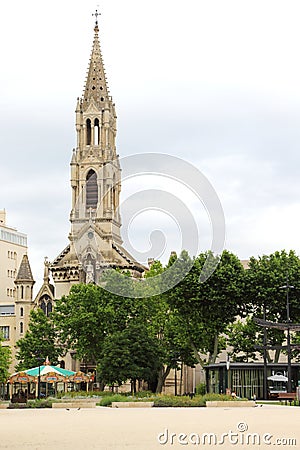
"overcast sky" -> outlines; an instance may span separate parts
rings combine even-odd
[[[243,259],[287,248],[300,253],[299,230],[300,204],[299,150],[300,142],[300,60],[299,55],[300,33],[300,1],[247,0],[153,0],[149,2],[134,0],[102,0],[100,6],[101,16],[99,20],[101,44],[110,92],[115,102],[118,116],[118,152],[121,156],[149,152],[165,153],[182,158],[197,167],[213,185],[223,205],[226,223],[226,247]],[[93,19],[91,15],[97,5],[94,1],[58,1],[16,0],[1,5],[0,32],[1,47],[0,96],[0,136],[1,178],[0,207],[7,210],[7,223],[28,235],[29,255],[35,279],[39,281],[42,277],[44,256],[54,259],[68,243],[71,196],[69,165],[75,141],[74,113],[77,97],[82,94],[93,38]],[[143,239],[148,240],[150,217],[148,212],[144,220],[139,219],[135,225],[137,244],[143,246]],[[173,225],[167,219],[164,223],[167,239],[169,226],[171,241],[166,249],[178,249]]]

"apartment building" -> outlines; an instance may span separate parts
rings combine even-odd
[[[13,360],[11,370],[14,370],[16,349],[15,346],[17,340],[24,336],[28,326],[29,314],[33,306],[32,297],[32,293],[34,282],[27,254],[27,235],[19,232],[14,228],[7,226],[6,221],[6,214],[5,210],[0,210],[0,332],[3,336],[5,340],[3,344],[11,347]]]

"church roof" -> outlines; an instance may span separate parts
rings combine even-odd
[[[22,259],[17,276],[15,280],[17,282],[24,282],[24,281],[28,282],[28,281],[32,282],[34,281],[29,261],[27,254],[25,254]]]
[[[108,101],[108,89],[100,45],[98,34],[99,30],[98,26],[98,22],[96,21],[94,32],[94,38],[87,76],[84,92],[83,99],[83,106],[85,111],[90,104],[93,100],[99,108],[103,106],[105,101]]]

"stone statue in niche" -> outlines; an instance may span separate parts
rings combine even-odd
[[[94,269],[93,265],[90,260],[89,260],[85,266],[86,274],[86,284],[93,283],[95,282]]]

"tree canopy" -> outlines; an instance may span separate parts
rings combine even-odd
[[[20,363],[18,368],[27,368],[36,364],[36,355],[48,356],[55,363],[65,349],[75,350],[77,359],[94,364],[97,368],[98,375],[103,383],[119,384],[130,378],[133,383],[142,379],[149,382],[150,387],[160,392],[171,369],[177,369],[182,363],[192,366],[198,362],[203,366],[215,361],[221,350],[227,348],[235,361],[251,361],[257,358],[256,345],[262,343],[262,332],[252,320],[253,316],[262,318],[265,312],[267,320],[286,322],[286,290],[281,288],[288,282],[294,286],[289,291],[291,321],[300,322],[300,304],[298,300],[300,291],[300,261],[294,252],[276,252],[270,255],[250,259],[249,267],[246,271],[237,257],[226,249],[219,257],[207,251],[192,259],[184,250],[178,258],[174,253],[165,267],[158,261],[153,262],[144,279],[137,282],[131,278],[130,274],[112,270],[105,272],[100,285],[86,284],[74,285],[69,294],[56,301],[55,311],[49,319],[40,310],[32,313],[29,329],[24,338],[18,342]],[[284,332],[279,330],[268,330],[268,344],[273,345],[281,344],[285,340]],[[279,351],[268,354],[269,361],[278,361]],[[293,338],[299,342],[299,335]],[[206,271],[212,275],[207,278]]]
[[[11,351],[9,347],[4,345],[3,346],[4,339],[1,333],[0,334],[0,383],[6,383],[9,376],[9,368],[11,361]]]
[[[285,250],[256,258],[252,257],[249,262],[249,268],[245,273],[245,301],[247,305],[247,312],[259,318],[263,318],[265,313],[266,320],[276,322],[287,322],[287,307],[286,290],[284,287],[288,283],[294,287],[289,290],[290,316],[290,322],[300,322],[300,304],[299,300],[300,292],[300,260],[294,251],[287,252]],[[273,345],[281,345],[285,339],[284,330],[268,329],[268,344]],[[276,352],[268,352],[268,359],[277,363],[281,352],[279,348]]]
[[[58,358],[66,353],[67,348],[64,348],[58,340],[58,336],[51,315],[48,318],[40,308],[36,310],[32,310],[30,314],[30,320],[28,330],[23,338],[19,340],[16,344],[19,349],[17,355],[19,362],[16,368],[18,370],[25,370],[40,365],[48,358],[52,365],[58,365]]]
[[[195,260],[192,268],[182,281],[171,290],[166,293],[169,305],[173,311],[177,311],[191,347],[199,363],[203,365],[208,362],[214,362],[225,342],[221,335],[225,333],[228,325],[233,322],[242,309],[244,300],[243,297],[243,286],[244,270],[242,265],[237,257],[228,251],[224,251],[220,258],[211,254],[205,253],[201,253]],[[200,278],[206,261],[209,255],[211,259],[218,258],[219,262],[214,272],[206,281],[202,283]],[[184,254],[181,257],[183,266],[188,255]],[[201,358],[200,353],[209,355],[208,360]]]

